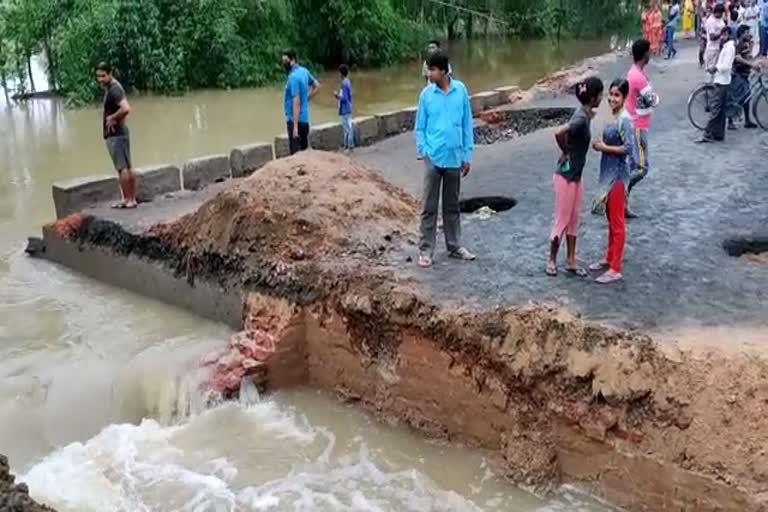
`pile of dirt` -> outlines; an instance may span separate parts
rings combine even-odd
[[[352,262],[371,264],[383,260],[383,256],[414,237],[417,218],[417,202],[412,196],[385,181],[382,177],[343,155],[314,151],[308,151],[289,158],[275,160],[251,176],[234,184],[203,205],[199,210],[174,222],[154,227],[149,233],[182,255],[184,272],[189,274],[198,269],[220,268],[223,274],[248,268],[317,267],[328,269]]]
[[[56,512],[52,508],[36,503],[29,495],[29,491],[25,483],[15,483],[15,476],[10,473],[10,469],[7,457],[0,455],[0,511],[6,512]]]

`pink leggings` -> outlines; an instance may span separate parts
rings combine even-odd
[[[579,225],[579,218],[583,192],[583,184],[581,180],[577,182],[569,182],[561,174],[555,174],[553,179],[555,196],[555,204],[554,221],[550,241],[556,239],[561,240],[564,234],[577,237]]]

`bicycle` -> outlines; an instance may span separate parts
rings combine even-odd
[[[755,72],[750,78],[749,94],[747,98],[751,105],[753,120],[764,130],[768,131],[768,73],[764,70],[760,72]],[[716,86],[709,81],[696,87],[689,97],[687,105],[689,120],[694,127],[700,130],[704,130],[709,120],[712,100]],[[726,113],[728,117],[735,118],[741,117],[743,110],[739,103],[730,101],[726,106]]]

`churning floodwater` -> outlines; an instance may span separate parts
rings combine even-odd
[[[13,469],[30,487],[34,496],[64,511],[368,511],[558,511],[603,510],[567,489],[555,499],[541,500],[504,482],[478,452],[428,442],[401,428],[378,424],[356,409],[310,390],[284,392],[247,403],[209,404],[197,394],[197,361],[200,355],[222,344],[231,330],[177,309],[91,280],[46,262],[24,257],[25,236],[39,234],[40,225],[54,218],[50,190],[53,181],[110,171],[101,136],[99,107],[70,110],[57,101],[42,100],[7,105],[0,96],[0,452],[9,455]],[[178,163],[190,157],[227,152],[234,145],[270,139],[283,130],[280,87],[228,91],[200,91],[180,97],[133,97],[130,123],[135,164]],[[570,43],[555,51],[548,43],[480,43],[450,47],[456,74],[474,91],[507,84],[526,85],[564,65],[609,49],[608,41]],[[421,86],[419,61],[388,69],[353,73],[356,107],[360,115],[412,105]],[[333,73],[319,76],[324,87],[311,109],[314,123],[335,119],[332,92],[338,80]]]

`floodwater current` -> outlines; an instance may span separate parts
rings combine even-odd
[[[44,261],[28,259],[23,253],[26,236],[39,234],[40,225],[54,218],[50,190],[53,181],[110,171],[101,136],[99,107],[70,110],[54,99],[7,104],[0,93],[0,452],[9,456],[14,471],[30,485],[33,496],[64,511],[390,511],[592,511],[607,510],[567,487],[555,498],[541,499],[506,483],[478,452],[428,442],[399,427],[378,424],[357,410],[311,390],[284,392],[247,403],[229,403],[207,408],[197,394],[196,362],[200,355],[224,343],[230,329],[169,306],[94,281]],[[235,145],[272,138],[283,130],[281,87],[226,91],[198,91],[180,97],[132,96],[133,112],[129,120],[135,165],[182,161],[190,157],[226,152]],[[608,41],[573,42],[555,51],[548,42],[498,42],[461,44],[449,48],[456,76],[475,91],[503,85],[528,85],[545,74],[580,59],[609,50]],[[419,61],[390,68],[352,73],[357,115],[369,114],[414,104],[422,83]],[[323,88],[312,106],[313,123],[336,119],[332,92],[339,82],[334,72],[319,75]]]

